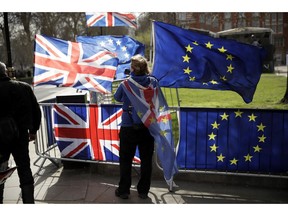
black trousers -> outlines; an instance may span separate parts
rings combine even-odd
[[[120,158],[120,172],[119,191],[121,194],[125,193],[130,194],[131,180],[132,161],[134,157],[136,151],[136,147],[138,146],[141,163],[140,168],[140,178],[137,185],[137,189],[138,193],[143,193],[148,194],[150,187],[151,183],[152,167],[152,163],[154,148],[154,139],[147,128],[135,129],[132,127],[121,127],[119,137],[120,135],[120,150],[119,154]]]
[[[34,180],[32,172],[30,167],[29,146],[29,135],[27,131],[25,130],[20,130],[19,139],[15,142],[13,142],[11,152],[12,154],[17,167],[17,171],[19,179],[22,196],[23,203],[34,203]],[[4,186],[0,187],[0,198],[3,197],[4,190]]]

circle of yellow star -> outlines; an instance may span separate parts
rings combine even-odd
[[[266,137],[264,135],[263,133],[261,137],[257,137],[259,138],[259,142],[263,142],[264,144]]]
[[[189,75],[192,71],[188,66],[186,69],[182,69],[184,70],[184,74],[188,74]]]
[[[257,125],[258,131],[263,131],[264,133],[264,129],[266,126],[265,127],[262,123],[259,125]]]
[[[234,67],[230,64],[231,65],[227,66],[227,72],[232,73],[232,70],[234,70]]]
[[[234,159],[230,160],[230,165],[234,165],[232,164],[237,165],[238,160],[236,158],[232,158]]]
[[[231,60],[232,61],[234,57],[232,55],[228,54],[225,56],[227,56],[226,60]]]
[[[255,123],[255,121],[257,117],[257,115],[256,117],[253,113],[250,115],[248,115],[249,119],[249,121],[254,121]]]
[[[216,149],[220,147],[215,145],[217,144],[212,144],[214,145],[210,146],[211,150],[210,152],[214,151],[215,152],[218,150]]]
[[[244,155],[245,161],[247,161],[251,162],[251,159],[254,157],[252,156],[248,153],[245,157]]]
[[[219,129],[220,123],[219,125],[216,121],[212,124],[211,124],[213,128],[211,129]]]
[[[211,49],[213,45],[213,44],[210,43],[210,41],[207,43],[205,43],[206,47],[207,48]]]
[[[223,47],[217,49],[222,53],[225,53],[227,50],[222,46]]]
[[[187,47],[184,48],[186,48],[186,52],[188,52],[192,53],[193,46],[192,48],[189,43]]]
[[[228,120],[229,115],[227,115],[224,111],[223,115],[219,115],[223,118],[220,120]]]
[[[190,57],[187,55],[181,57],[183,57],[183,62],[188,62],[189,64]]]
[[[240,117],[241,119],[242,115],[243,111],[242,113],[239,109],[238,111],[233,112],[235,113],[235,118]]]
[[[208,134],[209,138],[209,140],[212,140],[210,139],[215,140],[215,138],[217,135],[212,132],[211,134]]]
[[[218,156],[217,157],[217,162],[221,161],[224,162],[225,156],[222,155],[222,153]]]

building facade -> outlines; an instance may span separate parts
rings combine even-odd
[[[254,27],[269,28],[273,30],[272,35],[272,40],[271,42],[274,47],[274,53],[273,57],[275,66],[280,65],[286,65],[286,54],[288,54],[288,13],[282,13],[246,12],[236,12],[208,13],[182,12],[180,13],[176,13],[176,23],[177,25],[187,29],[202,29],[205,31],[217,32],[224,31],[230,29],[246,27]]]

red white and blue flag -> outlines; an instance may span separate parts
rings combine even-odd
[[[99,36],[77,36],[76,40],[79,42],[86,43],[90,43],[104,48],[112,52],[116,55],[119,60],[118,65],[116,72],[115,79],[118,80],[126,78],[128,76],[124,73],[126,69],[130,70],[131,61],[131,57],[137,54],[144,56],[145,52],[145,45],[138,41],[127,35],[117,36],[105,35],[101,35]]]
[[[55,104],[53,110],[53,124],[56,142],[61,152],[61,156],[65,158],[71,158],[87,160],[92,160],[118,162],[119,160],[119,135],[122,111],[121,106],[117,106],[103,105],[99,106],[90,104],[84,105],[73,105]],[[134,162],[139,163],[140,161],[139,156],[134,156]]]
[[[113,53],[101,47],[92,44],[67,41],[42,35],[36,35],[35,41],[34,60],[34,78],[33,82],[34,86],[47,84],[50,85],[54,85],[62,87],[71,87],[83,90],[93,91],[103,93],[110,93],[118,64],[118,60]]]
[[[136,16],[132,13],[128,13],[110,12],[94,12],[92,13],[86,13],[86,22],[88,27],[104,27],[123,26],[129,26],[127,27],[137,28]]]
[[[163,169],[164,177],[168,184],[172,183],[174,174],[178,172],[176,161],[176,157],[174,147],[174,140],[172,130],[172,125],[171,116],[168,105],[162,92],[155,78],[150,77],[151,83],[149,87],[144,87],[139,84],[130,77],[130,78],[121,83],[124,87],[123,89],[131,102],[141,120],[149,130],[155,141],[157,155],[160,161],[161,165]]]

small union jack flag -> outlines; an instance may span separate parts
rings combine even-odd
[[[83,90],[95,91],[106,94],[111,92],[112,84],[118,64],[118,60],[113,53],[101,47],[90,44],[67,41],[51,37],[40,35],[36,35],[35,41],[34,62],[34,78],[33,82],[34,86],[46,84],[54,85],[64,87],[72,87]]]
[[[122,111],[121,106],[116,106],[104,105],[98,106],[89,104],[85,105],[73,105],[55,104],[53,110],[53,124],[56,142],[61,152],[61,156],[65,158],[71,158],[87,160],[93,160],[119,162],[119,135]],[[136,164],[140,162],[139,156],[135,156],[134,161]]]
[[[132,13],[128,13],[110,12],[94,12],[92,13],[86,13],[86,22],[88,27],[94,27],[98,26],[103,27],[122,26],[128,26],[133,28],[137,28],[136,16]]]

